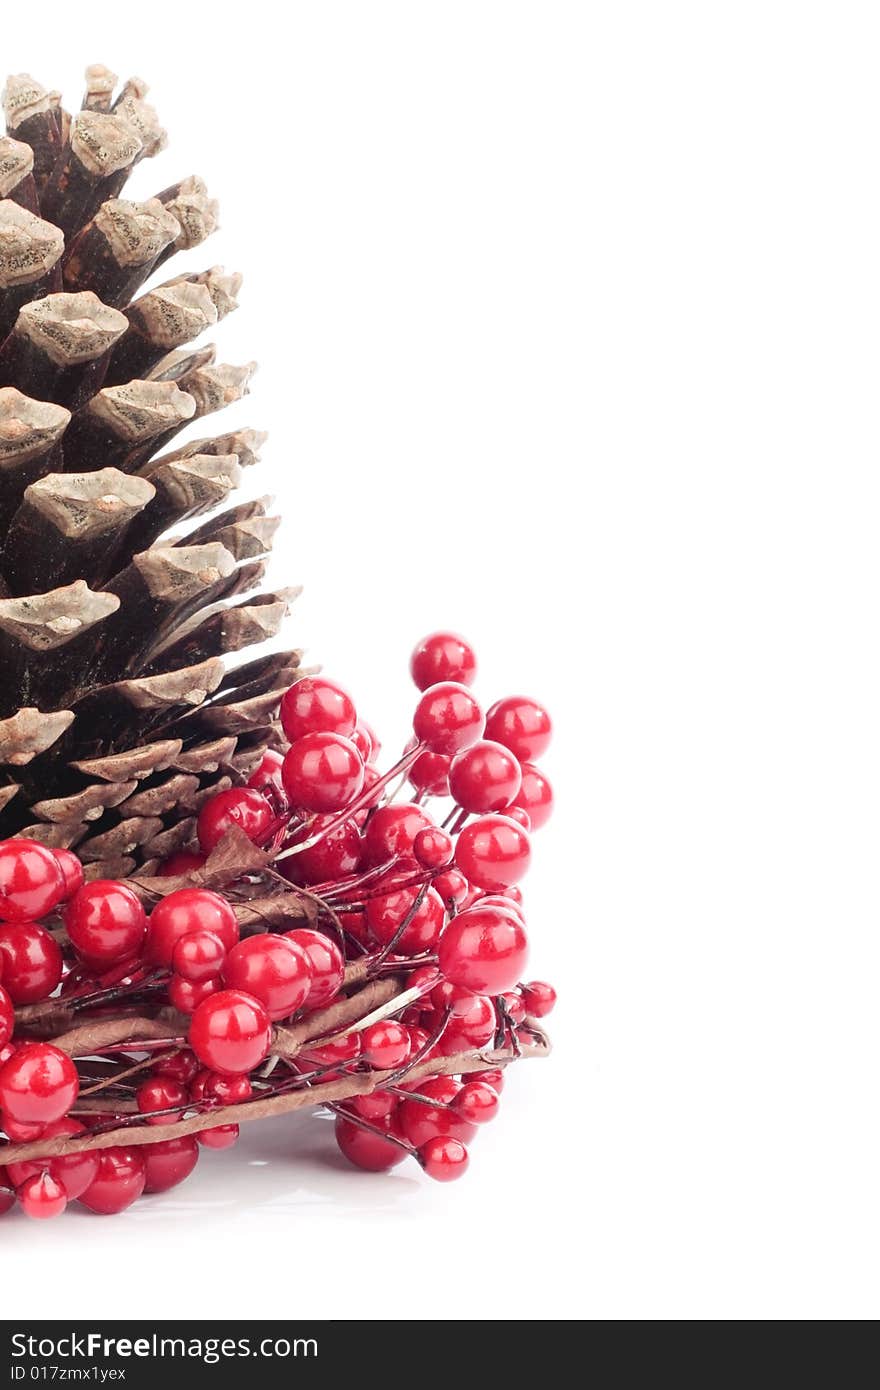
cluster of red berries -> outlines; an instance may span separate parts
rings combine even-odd
[[[238,1137],[237,1123],[210,1123],[212,1112],[317,1083],[382,1072],[382,1087],[334,1103],[338,1147],[357,1167],[383,1171],[413,1153],[429,1176],[448,1181],[465,1171],[471,1138],[498,1111],[502,1069],[479,1064],[486,1049],[508,1047],[515,1056],[556,1000],[550,985],[522,982],[528,951],[519,882],[530,864],[530,832],[544,824],[553,805],[550,784],[537,764],[550,739],[551,721],[539,703],[519,696],[502,699],[484,715],[470,688],[477,667],[472,649],[460,637],[442,632],[424,640],[412,655],[411,672],[421,693],[413,719],[414,738],[389,772],[377,770],[378,741],[342,688],[321,676],[301,679],[284,695],[279,712],[287,749],[268,752],[247,784],[218,793],[203,806],[197,823],[201,853],[176,854],[161,867],[167,877],[196,874],[233,825],[270,854],[274,869],[327,912],[333,924],[241,936],[236,906],[247,878],[220,893],[196,886],[172,890],[147,911],[140,894],[123,881],[85,881],[76,855],[23,839],[0,842],[0,1126],[8,1144],[87,1138],[91,1133],[193,1120],[187,1132],[154,1142],[95,1147],[68,1145],[70,1152],[0,1166],[0,1213],[18,1202],[31,1217],[54,1217],[74,1198],[95,1212],[119,1212],[143,1193],[163,1191],[191,1173],[202,1147],[227,1148]],[[89,1022],[119,1016],[119,1008],[182,1018],[167,1040],[97,1045],[88,1059],[32,1035],[33,1007],[54,999]],[[350,998],[345,969],[358,961],[358,983],[392,972],[403,986],[389,1004],[286,1055],[275,1034]],[[447,801],[442,825],[426,809],[434,797]],[[414,792],[402,803],[390,787],[408,780]],[[467,1069],[446,1075],[450,1058],[472,1060]]]

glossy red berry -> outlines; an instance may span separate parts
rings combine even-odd
[[[190,1049],[185,1048],[159,1058],[153,1063],[153,1074],[169,1077],[187,1085],[194,1078],[199,1069],[198,1060]]]
[[[410,659],[410,671],[415,684],[422,691],[440,682],[454,681],[466,685],[471,685],[476,675],[477,664],[473,648],[459,635],[449,632],[435,632],[423,639],[415,648]]]
[[[55,848],[52,852],[61,869],[65,885],[64,900],[69,899],[82,885],[84,881],[84,874],[83,867],[79,859],[72,851],[62,848]]]
[[[223,1105],[229,1105],[241,1103],[251,1098],[253,1090],[250,1080],[246,1075],[234,1076],[225,1076],[206,1070],[201,1088],[203,1097],[211,1099]]]
[[[136,1092],[136,1100],[139,1112],[150,1117],[147,1122],[151,1124],[170,1124],[179,1118],[189,1099],[187,1088],[181,1083],[170,1078],[160,1076],[150,1078],[141,1083]],[[169,1114],[152,1114],[168,1110]]]
[[[418,1090],[412,1093],[412,1097],[401,1102],[397,1114],[404,1137],[416,1148],[420,1148],[431,1139],[438,1136],[451,1137],[467,1143],[476,1132],[476,1125],[457,1115],[449,1106],[461,1089],[461,1083],[446,1077],[439,1077],[418,1083]],[[418,1098],[419,1094],[432,1101],[440,1102],[440,1106],[422,1103]]]
[[[444,796],[449,794],[449,772],[452,760],[450,756],[426,750],[414,761],[407,774],[410,783],[420,791],[433,796]]]
[[[445,904],[460,907],[469,893],[469,886],[465,877],[458,869],[451,868],[436,876],[433,880],[433,886]]]
[[[441,939],[438,951],[438,964],[446,979],[476,992],[494,995],[514,987],[520,979],[528,957],[528,946],[524,928],[518,919],[495,908],[473,907],[459,914],[448,926]]]
[[[289,1016],[303,1005],[309,993],[312,971],[309,956],[290,937],[264,934],[240,942],[229,954],[224,969],[224,980],[227,987],[244,992],[260,1002],[271,1020],[275,1021]]]
[[[0,840],[0,920],[13,923],[30,922],[48,915],[64,898],[66,891],[65,876],[59,863],[52,851],[36,841],[28,839]]]
[[[23,1211],[28,1216],[35,1219],[48,1219],[61,1215],[67,1206],[68,1198],[66,1191],[59,1181],[48,1172],[41,1172],[30,1177],[19,1187],[16,1194]]]
[[[375,1125],[384,1128],[390,1124],[398,1106],[398,1098],[386,1090],[376,1090],[368,1095],[351,1097],[346,1102],[346,1107],[362,1118]]]
[[[11,1038],[14,1030],[15,1020],[14,1006],[8,992],[0,985],[0,1048],[4,1047]]]
[[[342,987],[345,976],[345,961],[337,944],[316,930],[308,928],[298,928],[284,935],[305,953],[311,966],[311,976],[308,993],[303,1006],[311,1011],[323,1007],[336,998]]]
[[[206,855],[193,852],[179,852],[172,855],[161,864],[158,871],[159,876],[166,877],[174,877],[190,875],[201,869],[206,862]]]
[[[274,819],[272,808],[265,796],[259,790],[244,787],[225,790],[210,798],[203,806],[198,816],[197,827],[199,842],[203,851],[210,853],[219,843],[228,830],[235,826],[242,830],[253,843],[261,844],[270,832]]]
[[[66,1115],[76,1100],[80,1088],[76,1068],[68,1055],[49,1043],[35,1042],[20,1046],[0,1071],[0,1108],[4,1117],[22,1124],[44,1126]]]
[[[70,1201],[79,1197],[97,1176],[98,1164],[97,1150],[88,1152],[54,1157],[49,1160],[34,1160],[9,1165],[8,1172],[13,1186],[18,1187],[28,1179],[47,1170],[63,1187]],[[76,1137],[85,1133],[85,1126],[68,1116],[43,1127],[40,1137],[44,1139]]]
[[[516,1026],[522,1023],[526,1016],[526,1007],[522,995],[515,991],[509,991],[498,995],[499,1007],[503,1007],[505,1013],[508,1019]]]
[[[168,985],[168,998],[171,1005],[182,1013],[191,1015],[202,1002],[220,990],[221,982],[220,977],[214,977],[197,982],[189,981],[178,975],[173,975]]]
[[[367,825],[363,839],[363,866],[369,868],[400,859],[414,859],[414,841],[419,832],[433,826],[429,816],[419,807],[410,802],[379,807],[372,815]]]
[[[431,751],[452,755],[474,743],[481,735],[484,723],[483,712],[471,692],[463,685],[451,682],[443,682],[429,688],[422,696],[416,708],[413,720],[413,727],[417,739]]]
[[[478,896],[470,906],[477,906],[481,908],[496,907],[506,914],[516,916],[525,926],[525,918],[520,904],[512,898],[504,894],[485,894]]]
[[[248,1073],[267,1056],[271,1043],[271,1023],[264,1007],[257,999],[236,989],[226,989],[213,994],[198,1006],[191,1019],[189,1037],[191,1048],[206,1068],[228,1075]]]
[[[362,849],[361,837],[357,826],[352,819],[343,821],[327,834],[323,833],[332,822],[335,818],[331,816],[319,816],[309,825],[309,836],[323,834],[323,838],[309,848],[279,861],[278,866],[282,873],[292,881],[306,886],[339,880],[353,874],[359,867]]]
[[[335,1127],[335,1137],[342,1154],[355,1166],[368,1171],[386,1171],[403,1161],[407,1154],[406,1149],[363,1128],[354,1121],[343,1116],[337,1116]]]
[[[513,808],[519,808],[528,813],[531,829],[536,830],[542,827],[551,816],[553,807],[553,792],[550,782],[541,769],[531,763],[527,762],[522,764],[522,783],[513,803]]]
[[[418,1157],[425,1174],[437,1181],[448,1182],[462,1177],[468,1166],[468,1153],[463,1143],[452,1137],[438,1136],[428,1140],[419,1150]]]
[[[238,941],[239,929],[234,910],[229,902],[218,893],[203,888],[187,888],[173,892],[160,901],[153,910],[148,923],[146,947],[148,957],[155,964],[168,967],[172,964],[174,948],[180,939],[195,932],[208,932],[218,937],[228,954]]]
[[[532,825],[529,814],[522,808],[518,806],[512,805],[504,809],[504,816],[514,821],[519,825],[527,832],[531,831]]]
[[[470,1073],[468,1077],[468,1082],[482,1082],[489,1086],[500,1096],[505,1084],[504,1073],[499,1067],[498,1069],[487,1069],[482,1071]]]
[[[352,742],[357,749],[365,764],[369,762],[373,754],[373,743],[371,733],[368,727],[360,721],[350,737]]]
[[[348,739],[334,733],[312,733],[305,735],[292,744],[284,759],[283,776],[285,791],[292,805],[308,811],[321,813],[338,812],[351,803],[364,786],[364,762],[355,745]]]
[[[283,764],[283,756],[278,750],[268,749],[264,754],[260,763],[256,770],[252,773],[247,782],[247,787],[264,792],[268,790],[276,794],[282,791],[283,787],[281,772]]]
[[[548,983],[537,981],[532,981],[523,986],[522,995],[526,1013],[533,1018],[542,1018],[551,1012],[555,1005],[557,998],[556,990]]]
[[[302,678],[287,691],[281,702],[280,716],[285,735],[291,744],[305,735],[313,733],[334,733],[349,739],[357,726],[357,713],[351,697],[341,686],[321,676]]]
[[[209,931],[194,931],[178,938],[174,944],[172,952],[172,968],[174,972],[188,982],[195,983],[217,978],[221,973],[227,952],[224,943],[216,933]]]
[[[185,1136],[140,1147],[145,1167],[145,1181],[144,1192],[149,1193],[165,1192],[186,1179],[196,1166],[198,1159],[198,1145],[194,1136]]]
[[[502,810],[513,801],[520,789],[522,777],[520,766],[513,754],[501,744],[481,739],[455,757],[450,767],[449,782],[451,795],[462,808],[470,812],[479,813]]]
[[[362,1031],[361,1057],[370,1067],[379,1070],[390,1070],[402,1066],[410,1054],[410,1031],[403,1025],[387,1018],[371,1025]]]
[[[351,1032],[328,1044],[303,1051],[299,1056],[308,1063],[323,1067],[343,1066],[358,1059],[361,1051],[361,1032]]]
[[[113,1147],[98,1151],[98,1170],[95,1179],[81,1195],[79,1199],[88,1209],[97,1214],[116,1214],[129,1206],[141,1196],[145,1188],[146,1174],[145,1162],[137,1147],[131,1148]]]
[[[199,1144],[204,1147],[214,1150],[222,1150],[232,1147],[238,1140],[240,1131],[238,1124],[228,1124],[219,1126],[214,1126],[197,1133],[196,1137]]]
[[[457,838],[455,863],[472,885],[494,892],[498,892],[519,881],[527,872],[531,857],[530,840],[524,829],[506,816],[489,814],[465,826]]]
[[[495,1117],[499,1108],[499,1093],[484,1081],[467,1080],[452,1103],[452,1109],[463,1119],[477,1125],[487,1123]]]
[[[454,852],[453,842],[447,832],[438,827],[432,827],[419,832],[413,843],[413,851],[417,862],[425,868],[434,869],[441,869],[451,864]]]
[[[81,887],[65,908],[64,921],[70,941],[80,958],[97,967],[106,967],[135,958],[141,950],[146,932],[146,913],[136,894],[123,883],[110,880],[95,880]]]
[[[545,708],[534,700],[520,696],[511,696],[498,701],[489,710],[486,719],[486,737],[502,744],[510,750],[520,762],[531,762],[543,755],[550,743],[552,732],[551,718]]]
[[[442,900],[433,888],[429,888],[416,908],[418,894],[415,889],[405,889],[368,899],[366,906],[367,921],[376,940],[385,946],[391,942],[406,917],[414,914],[394,947],[395,953],[406,956],[415,956],[433,948],[442,932],[445,919],[445,910]]]
[[[488,996],[475,994],[468,1000],[461,1001],[447,1024],[439,1044],[442,1054],[448,1056],[486,1046],[493,1038],[498,1026],[497,1014],[494,1003]]]

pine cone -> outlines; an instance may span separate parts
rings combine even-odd
[[[277,736],[275,720],[280,697],[299,671],[300,653],[286,650],[230,667],[225,657],[276,634],[295,591],[258,592],[277,523],[261,500],[224,508],[246,468],[255,463],[263,436],[246,428],[169,448],[183,427],[246,395],[253,368],[215,365],[213,349],[186,346],[234,309],[241,278],[214,268],[144,285],[175,251],[195,247],[217,227],[217,210],[200,179],[188,178],[142,203],[120,198],[130,169],[162,148],[166,140],[140,81],[128,81],[114,101],[115,75],[93,66],[80,113],[70,118],[56,98],[25,74],[9,78],[3,95],[8,136],[0,138],[0,410],[0,838],[25,835],[53,847],[75,848],[90,877],[124,877],[192,844],[197,810],[204,797],[244,780]],[[194,528],[179,525],[208,516]]]

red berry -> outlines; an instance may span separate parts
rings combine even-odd
[[[471,1082],[482,1082],[489,1086],[495,1091],[497,1095],[501,1094],[505,1084],[503,1071],[500,1069],[489,1069],[477,1072],[470,1073],[468,1080]]]
[[[445,922],[445,910],[441,899],[433,888],[429,888],[394,947],[395,953],[406,956],[414,956],[431,949],[437,942]],[[368,899],[366,906],[367,921],[377,941],[385,945],[390,943],[404,920],[414,908],[418,895],[415,889],[405,889]]]
[[[224,980],[227,987],[242,991],[259,1001],[273,1021],[289,1016],[303,1005],[309,993],[312,971],[308,955],[290,937],[265,934],[252,937],[239,943],[229,954],[224,969]]]
[[[516,985],[520,978],[528,957],[527,939],[521,922],[495,908],[473,907],[459,914],[448,926],[441,939],[438,951],[438,965],[447,980],[480,993],[497,994]]]
[[[191,982],[178,975],[173,975],[168,986],[168,998],[173,1007],[183,1013],[191,1015],[202,1002],[219,991],[221,982],[219,977],[214,977],[197,982]]]
[[[125,1209],[140,1197],[144,1190],[146,1181],[146,1171],[144,1159],[137,1148],[112,1147],[98,1151],[98,1167],[97,1176],[79,1199],[88,1209],[97,1214],[115,1214]]]
[[[501,993],[498,997],[500,1005],[503,1005],[507,1015],[513,1024],[517,1026],[523,1022],[526,1016],[526,1008],[522,995],[514,991]]]
[[[439,1136],[428,1140],[419,1150],[418,1158],[426,1174],[435,1180],[444,1182],[456,1180],[465,1174],[468,1164],[468,1152],[464,1145],[455,1138]]]
[[[94,880],[79,889],[65,908],[64,919],[69,938],[78,955],[89,964],[104,967],[132,959],[140,952],[146,931],[146,913],[136,894],[125,884],[110,880]]]
[[[160,865],[158,872],[159,876],[166,877],[175,877],[189,875],[201,869],[206,862],[206,855],[192,852],[179,852],[172,855]]]
[[[36,841],[28,839],[0,840],[0,920],[17,923],[33,921],[50,913],[64,898],[66,891],[65,877],[60,864],[50,849]]]
[[[389,1125],[398,1107],[398,1098],[387,1091],[377,1090],[368,1095],[351,1097],[346,1103],[348,1108],[362,1118],[373,1124],[383,1128]]]
[[[340,823],[313,846],[279,862],[278,867],[284,875],[292,881],[306,886],[342,879],[355,872],[359,866],[362,848],[360,833],[353,820],[347,820]],[[309,835],[319,834],[333,821],[334,816],[317,817],[309,828]]]
[[[187,1084],[194,1078],[199,1069],[198,1060],[190,1049],[185,1048],[176,1052],[158,1059],[154,1064],[152,1069],[154,1074],[168,1077]]]
[[[358,1059],[361,1051],[361,1033],[352,1032],[331,1043],[303,1051],[299,1056],[308,1063],[313,1063],[320,1067],[343,1065]]]
[[[3,1177],[2,1170],[0,1170],[0,1217],[14,1207],[16,1199],[14,1192],[3,1186]]]
[[[398,1112],[399,1121],[405,1138],[416,1148],[420,1148],[431,1139],[438,1136],[451,1137],[467,1143],[476,1132],[476,1125],[458,1116],[449,1106],[461,1089],[461,1084],[445,1076],[420,1082],[412,1098],[401,1102]],[[419,1101],[419,1095],[441,1103],[442,1108]]]
[[[440,869],[449,865],[452,861],[454,850],[452,839],[445,831],[438,827],[431,827],[419,832],[413,843],[413,850],[417,862],[425,868]]]
[[[68,1197],[62,1185],[48,1172],[41,1172],[26,1179],[18,1190],[16,1195],[25,1214],[34,1219],[48,1219],[62,1214],[67,1205]]]
[[[198,1144],[192,1135],[185,1136],[140,1147],[145,1167],[145,1181],[144,1192],[157,1193],[166,1191],[183,1181],[194,1169],[198,1160]]]
[[[514,805],[504,808],[504,815],[509,819],[513,820],[527,832],[531,829],[531,820],[529,814],[522,808]]]
[[[529,838],[526,832],[512,820],[501,815],[486,815],[464,827],[458,837],[455,860],[457,866],[474,886],[496,892],[518,882],[528,870],[531,854]]]
[[[489,710],[486,719],[486,737],[502,744],[511,751],[520,762],[532,761],[542,756],[549,745],[552,733],[552,724],[547,710],[534,700],[519,696],[511,696],[496,702]]]
[[[423,829],[432,828],[432,821],[421,808],[411,803],[402,803],[380,807],[374,812],[367,825],[363,840],[363,867],[369,868],[398,859],[414,859],[413,850],[415,838]]]
[[[308,958],[312,972],[305,1006],[310,1010],[321,1008],[335,999],[342,987],[345,976],[345,962],[338,945],[319,932],[309,928],[302,928],[285,933],[285,937],[302,950]]]
[[[509,915],[513,915],[525,925],[525,918],[520,905],[516,901],[504,894],[482,894],[469,906],[477,906],[481,908],[494,907]]]
[[[527,762],[522,764],[522,781],[520,789],[514,799],[513,806],[507,810],[508,816],[513,809],[520,808],[528,814],[531,829],[536,830],[542,827],[551,816],[553,805],[553,794],[551,785],[545,774],[533,764]]]
[[[7,991],[0,985],[0,1048],[4,1047],[11,1038],[14,1030],[15,1018],[13,1003]]]
[[[275,819],[272,808],[264,795],[257,790],[245,787],[225,790],[210,798],[203,806],[198,816],[197,831],[202,850],[208,853],[216,847],[229,829],[236,825],[256,844],[261,844],[268,834]]]
[[[417,739],[431,751],[450,755],[458,752],[476,741],[483,730],[484,716],[475,698],[465,686],[451,682],[443,682],[431,687],[425,692],[417,705],[413,720],[413,727]]]
[[[283,756],[278,750],[268,749],[264,754],[260,763],[256,770],[252,773],[247,782],[247,787],[262,791],[268,790],[277,793],[282,791],[282,783],[281,770],[283,763]]]
[[[249,1072],[267,1056],[271,1043],[271,1023],[265,1009],[257,999],[236,989],[226,989],[213,994],[197,1007],[190,1022],[189,1036],[190,1046],[204,1066],[226,1075],[235,1075]]]
[[[241,1103],[251,1098],[253,1089],[249,1078],[245,1075],[229,1077],[206,1071],[199,1075],[205,1077],[200,1087],[203,1098],[212,1099],[223,1105],[229,1105]]]
[[[410,1053],[410,1035],[408,1029],[401,1024],[387,1019],[372,1024],[362,1031],[361,1057],[371,1067],[377,1070],[390,1070],[400,1066],[406,1061]]]
[[[44,1126],[65,1116],[76,1100],[79,1090],[79,1081],[76,1068],[68,1055],[49,1043],[35,1042],[20,1046],[0,1071],[0,1107],[5,1118],[26,1125]]]
[[[151,1124],[169,1124],[175,1121],[186,1107],[189,1097],[187,1089],[183,1084],[170,1078],[160,1076],[151,1078],[141,1083],[137,1090],[136,1097],[139,1113],[152,1116],[147,1122]],[[174,1112],[167,1115],[155,1115],[151,1113],[166,1110]]]
[[[461,906],[468,894],[469,886],[463,874],[459,870],[452,868],[435,877],[433,881],[433,886],[444,903],[457,907]]]
[[[208,932],[218,937],[228,954],[238,941],[239,929],[234,910],[229,902],[219,894],[207,889],[187,888],[169,894],[153,910],[148,923],[146,949],[150,960],[159,965],[168,967],[172,964],[174,948],[181,938],[195,932]]]
[[[97,1151],[60,1156],[45,1160],[34,1160],[10,1164],[8,1170],[10,1180],[16,1188],[29,1178],[48,1170],[63,1187],[69,1200],[75,1200],[91,1183],[97,1174],[98,1164]],[[39,1136],[44,1139],[75,1137],[86,1133],[85,1126],[69,1116],[48,1124]]]
[[[367,726],[360,721],[350,737],[352,742],[357,749],[365,764],[369,762],[373,754],[373,743],[371,733]]]
[[[32,1142],[42,1136],[45,1126],[38,1124],[21,1123],[8,1116],[2,1117],[2,1127],[10,1141],[23,1143]]]
[[[197,1133],[196,1138],[201,1146],[215,1150],[222,1150],[231,1147],[237,1142],[240,1130],[236,1123],[212,1127]]]
[[[217,978],[221,973],[227,952],[223,942],[213,931],[194,931],[178,938],[174,944],[172,952],[172,968],[177,975],[188,982],[195,983]]]
[[[493,1002],[488,996],[475,994],[468,1000],[460,1002],[458,1010],[454,1011],[440,1040],[440,1049],[443,1055],[451,1056],[461,1052],[482,1048],[492,1040],[498,1025],[496,1010]]]
[[[557,998],[556,990],[546,982],[532,981],[523,986],[522,995],[526,1013],[533,1018],[540,1018],[550,1013],[555,1005]]]
[[[312,733],[305,735],[292,744],[284,759],[283,774],[285,790],[293,806],[310,811],[323,813],[340,811],[356,797],[364,785],[364,763],[357,749],[351,741],[334,733]]]
[[[413,651],[410,661],[411,675],[418,689],[423,691],[438,682],[453,681],[469,686],[476,676],[476,658],[472,647],[462,638],[456,634],[448,632],[436,632],[423,639]]]
[[[79,859],[72,851],[62,848],[55,848],[52,852],[61,869],[65,884],[64,900],[68,899],[82,886],[84,879],[83,867]]]
[[[355,1166],[368,1171],[386,1171],[401,1162],[407,1155],[406,1149],[363,1128],[354,1121],[343,1116],[337,1116],[335,1127],[336,1141],[343,1155]]]
[[[466,1082],[451,1104],[451,1108],[463,1119],[477,1125],[490,1122],[499,1110],[499,1097],[497,1091],[486,1082],[470,1080]]]
[[[353,701],[342,687],[320,676],[302,678],[287,691],[281,702],[280,711],[281,723],[288,741],[293,743],[308,733],[329,732],[349,738],[357,726],[357,715]]]
[[[480,740],[454,758],[450,769],[449,782],[451,795],[462,808],[470,812],[482,813],[502,810],[513,801],[521,786],[522,775],[519,764],[513,754],[501,744],[485,740]]]
[[[449,794],[449,772],[452,758],[447,755],[426,750],[415,761],[409,769],[408,778],[412,785],[422,792],[435,796],[444,796]]]

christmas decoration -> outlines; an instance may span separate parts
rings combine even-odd
[[[192,177],[139,204],[119,197],[130,169],[165,141],[141,82],[129,81],[114,100],[115,75],[94,66],[77,116],[27,76],[9,78],[4,95],[8,134],[0,146],[0,656],[0,1209],[51,1219],[75,1201],[103,1215],[185,1180],[204,1150],[233,1146],[241,1124],[311,1106],[333,1114],[340,1151],[358,1168],[384,1172],[411,1155],[427,1175],[445,1182],[463,1175],[478,1128],[495,1117],[508,1064],[550,1051],[541,1020],[556,1002],[551,985],[523,980],[529,951],[519,883],[530,865],[532,832],[549,818],[553,791],[538,764],[552,733],[548,713],[533,700],[512,696],[484,711],[473,692],[476,655],[456,633],[432,633],[414,651],[410,670],[419,692],[409,745],[388,770],[379,771],[380,745],[348,693],[287,650],[232,664],[233,654],[276,634],[294,590],[255,595],[276,524],[260,502],[224,507],[261,439],[248,429],[166,450],[180,428],[244,394],[251,370],[214,366],[213,350],[185,346],[233,308],[240,279],[217,270],[146,284],[173,251],[196,245],[216,226],[216,207]]]

